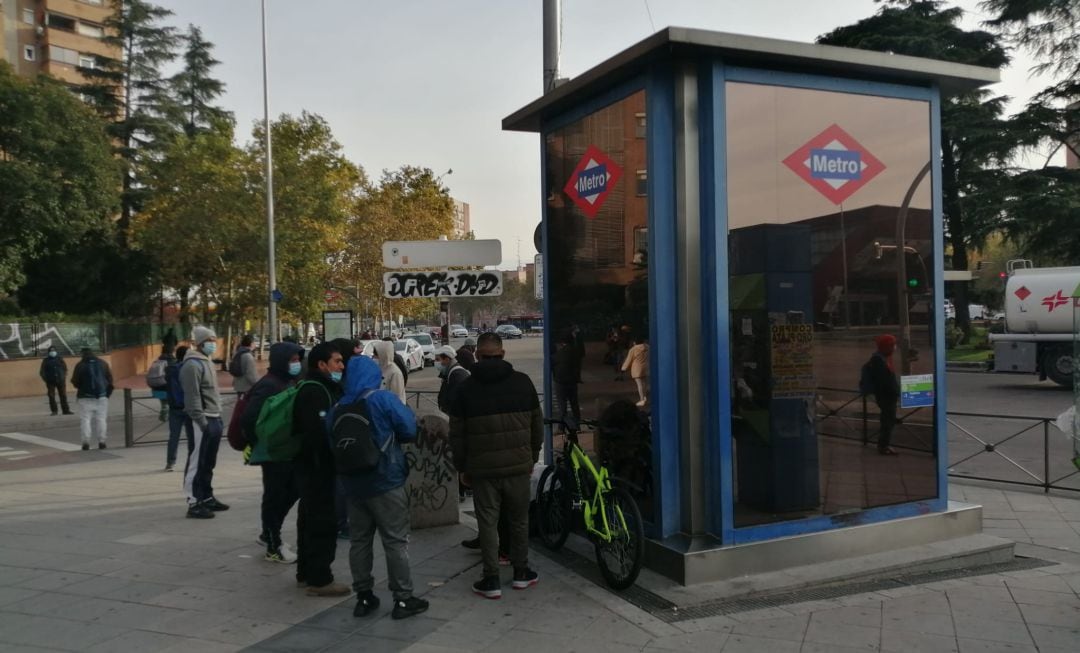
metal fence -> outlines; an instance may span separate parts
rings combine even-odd
[[[147,323],[68,322],[13,322],[0,324],[0,360],[8,360],[43,356],[50,346],[55,346],[62,356],[77,356],[83,348],[89,348],[95,352],[100,353],[122,348],[158,344],[167,330],[172,329],[179,341],[186,339],[190,334],[191,325]]]

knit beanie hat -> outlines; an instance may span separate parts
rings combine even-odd
[[[200,345],[211,338],[216,338],[216,333],[210,327],[202,326],[196,326],[192,331],[192,340],[196,346]]]

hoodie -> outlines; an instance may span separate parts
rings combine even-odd
[[[222,414],[220,393],[218,387],[217,375],[213,362],[197,346],[189,349],[180,368],[179,376],[184,395],[184,410],[193,423],[205,430],[209,418],[220,418]]]
[[[408,477],[408,469],[401,443],[416,441],[417,424],[413,412],[398,399],[393,393],[379,389],[383,379],[383,373],[375,362],[365,356],[355,356],[350,360],[345,378],[345,395],[327,418],[327,432],[331,434],[333,421],[343,408],[355,403],[371,391],[366,397],[367,413],[371,423],[376,445],[380,447],[384,446],[388,438],[395,438],[380,460],[376,469],[367,473],[338,476],[339,489],[345,496],[363,499],[373,498],[404,485]],[[396,370],[396,366],[391,362],[390,367]]]
[[[255,428],[262,406],[266,399],[286,389],[295,382],[296,377],[290,375],[288,369],[291,357],[295,354],[303,355],[303,348],[296,344],[287,342],[278,342],[271,346],[269,352],[269,370],[251,389],[248,393],[247,406],[242,417],[242,426],[247,442],[254,447],[256,441]]]
[[[405,385],[404,379],[400,370],[394,361],[395,350],[393,342],[379,341],[374,344],[374,348],[381,371],[381,389],[386,390],[398,397],[402,404],[406,404]]]

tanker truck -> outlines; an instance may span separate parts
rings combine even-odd
[[[1080,288],[1080,267],[1035,268],[1028,260],[1009,261],[1007,266],[1008,276],[1005,293],[1005,333],[992,333],[989,337],[994,347],[994,371],[1005,373],[1038,373],[1041,379],[1047,378],[1060,385],[1069,387],[1073,385],[1074,296]]]

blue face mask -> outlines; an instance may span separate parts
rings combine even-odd
[[[49,351],[48,353],[49,357],[55,358],[59,354],[55,351]]]
[[[330,372],[330,378],[335,382],[341,383],[340,382],[342,378],[343,373],[339,371]]]
[[[212,356],[216,351],[217,347],[215,342],[206,342],[201,345],[202,352],[208,356]]]
[[[302,365],[300,361],[289,362],[288,371],[291,376],[297,376],[301,373]]]

